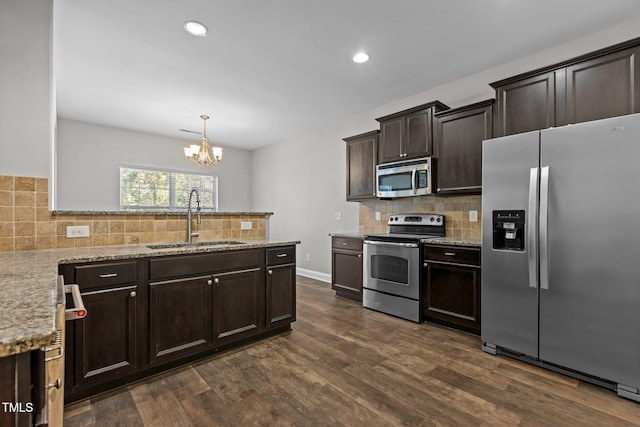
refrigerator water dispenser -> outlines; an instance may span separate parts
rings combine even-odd
[[[501,250],[524,251],[525,245],[525,210],[501,210],[499,211],[493,211],[493,249]]]

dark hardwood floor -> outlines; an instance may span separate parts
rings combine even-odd
[[[297,320],[291,332],[189,365],[101,396],[68,406],[65,410],[65,426],[245,426],[249,425],[282,426],[394,426],[398,425],[429,426],[459,425],[464,426],[640,426],[640,404],[618,397],[614,392],[501,356],[495,357],[482,352],[479,338],[425,323],[416,324],[362,308],[355,302],[337,298],[326,283],[298,276]]]

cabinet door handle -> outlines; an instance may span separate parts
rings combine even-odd
[[[362,258],[362,254],[358,254],[357,256],[358,258]]]
[[[426,262],[424,262],[423,265],[423,267],[428,267],[428,263]]]
[[[270,275],[274,274],[273,273],[273,270],[268,270],[267,274],[268,273]]]
[[[137,294],[136,291],[131,291],[130,293],[130,297],[132,297],[132,298],[136,297]]]
[[[110,278],[117,277],[118,273],[107,273],[105,274],[100,274],[99,277],[102,278]]]
[[[214,281],[215,284],[219,284],[220,280],[219,278],[215,278]]]
[[[207,285],[212,285],[213,283],[213,281],[212,280],[208,280],[207,283]]]
[[[457,254],[454,252],[445,252],[445,255],[448,256],[454,256]]]

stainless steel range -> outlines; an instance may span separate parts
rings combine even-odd
[[[388,223],[390,230],[388,234],[367,235],[364,240],[363,283],[363,306],[372,309],[416,322],[421,322],[422,243],[436,237],[443,237],[445,233],[445,219],[443,215],[427,214],[399,214],[390,216]]]

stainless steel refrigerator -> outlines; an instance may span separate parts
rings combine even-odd
[[[640,113],[483,141],[482,249],[481,332],[484,350],[489,353],[508,355],[616,390],[620,395],[640,402]]]

